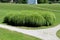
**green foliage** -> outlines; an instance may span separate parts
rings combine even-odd
[[[23,3],[23,4],[28,2],[26,1],[28,0],[13,0],[15,3]],[[10,2],[11,0],[0,0],[0,2]]]
[[[56,20],[56,19],[55,15],[51,12],[45,12],[42,14],[46,21],[45,25],[50,26],[48,25],[53,25]]]
[[[38,3],[44,3],[44,0],[38,0]]]
[[[28,26],[40,26],[44,25],[45,21],[45,20],[41,15],[37,13],[38,14],[32,14],[27,16],[26,23]]]
[[[14,2],[26,4],[24,3],[27,3],[27,0],[15,0]]]
[[[38,3],[48,3],[48,0],[38,0]]]
[[[4,22],[12,25],[21,26],[35,26],[33,27],[37,26],[41,26],[44,25],[45,21],[43,17],[37,13],[33,14],[35,13],[29,13],[31,14],[27,13],[22,13],[18,14],[9,14],[9,15],[5,17]]]
[[[50,3],[50,4],[56,2],[60,3],[59,2],[59,0],[37,0],[39,4],[40,3]],[[24,4],[27,3],[27,0],[13,0],[15,3],[20,3]],[[0,2],[10,2],[11,0],[0,0]],[[49,2],[49,1],[50,1],[51,2]]]
[[[11,0],[0,0],[2,2],[9,2]]]
[[[27,0],[22,0],[23,5],[25,3],[27,3]]]
[[[5,23],[17,26],[34,26],[32,27],[39,26],[44,26],[45,25],[46,26],[53,25],[56,19],[54,14],[50,12],[42,11],[35,12],[33,11],[34,12],[30,11],[20,11],[22,12],[15,14],[17,13],[9,14],[9,15],[5,17],[4,21]],[[50,15],[50,13],[51,13],[51,14]]]

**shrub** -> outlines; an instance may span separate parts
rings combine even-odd
[[[27,13],[23,14],[25,13],[21,14],[23,13],[19,14],[9,14],[9,15],[5,17],[4,22],[11,25],[20,26],[31,26],[35,27],[36,26],[40,26],[44,25],[45,21],[43,17],[37,13],[33,14],[35,13],[29,13],[31,14]]]
[[[42,13],[42,15],[46,21],[45,25],[47,26],[52,25],[53,25],[56,20],[56,19],[55,15],[51,12],[46,12]]]
[[[11,0],[0,0],[2,2],[9,2]]]
[[[26,18],[25,22],[26,21],[25,25],[26,24],[28,26],[43,26],[45,22],[45,20],[41,15],[37,14],[32,14],[27,17]]]
[[[13,14],[15,13],[11,14],[10,14],[4,18],[4,23],[6,23],[12,25],[23,25],[24,23],[23,24],[24,19],[24,15],[20,14],[22,15],[18,14]]]
[[[14,0],[14,2],[19,3],[21,3],[26,4],[27,2],[27,0]]]
[[[23,11],[25,12],[21,11],[21,13],[17,13],[16,15],[16,13],[10,14],[4,18],[4,22],[11,25],[20,26],[34,26],[32,27],[41,26],[48,26],[53,25],[56,19],[55,15],[53,13],[44,11],[35,12],[33,11],[34,12],[30,11]]]

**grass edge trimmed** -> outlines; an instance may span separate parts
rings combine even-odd
[[[60,30],[58,30],[56,34],[59,39],[60,37]]]

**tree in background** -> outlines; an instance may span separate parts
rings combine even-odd
[[[48,0],[44,0],[44,3],[48,3]]]
[[[0,0],[0,2],[10,2],[10,0]]]
[[[38,0],[38,3],[48,3],[48,0]]]
[[[14,0],[14,3],[22,3],[20,4],[24,3],[23,4],[27,3],[27,0]]]
[[[0,2],[9,2],[13,3],[11,2],[18,3],[22,3],[20,4],[24,3],[23,4],[27,3],[27,0],[0,0]],[[40,3],[53,3],[60,2],[60,0],[37,0],[39,4]]]
[[[27,3],[27,0],[18,0],[19,3],[23,3],[23,4]]]

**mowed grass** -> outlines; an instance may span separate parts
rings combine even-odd
[[[5,16],[11,13],[20,13],[21,11],[31,11],[31,13],[35,13],[40,11],[49,11],[49,12],[53,12],[56,15],[56,22],[55,22],[55,25],[57,25],[60,24],[60,4],[38,4],[38,5],[28,5],[28,4],[11,4],[11,3],[0,3],[0,23],[2,23],[4,19]],[[47,27],[44,27],[44,26],[43,27],[40,27],[40,28],[47,28]],[[24,27],[22,27],[23,29]],[[52,27],[52,26],[51,27]],[[26,27],[25,28],[26,28]],[[39,28],[39,27],[38,27]],[[49,28],[49,27],[48,28]],[[27,28],[28,29],[28,28]],[[30,29],[31,29],[31,28]]]
[[[0,40],[42,40],[37,38],[36,38],[28,35],[16,32],[10,31],[9,30],[0,28]]]
[[[59,32],[58,30],[56,35],[60,38],[60,29]]]

